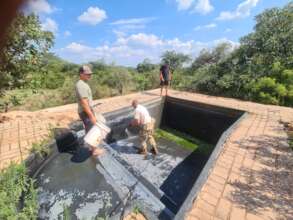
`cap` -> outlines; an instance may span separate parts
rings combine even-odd
[[[92,74],[92,72],[89,66],[85,65],[84,65],[80,67],[79,71],[80,75],[81,73],[84,74]]]

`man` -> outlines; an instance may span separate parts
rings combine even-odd
[[[91,77],[92,72],[89,66],[83,65],[79,70],[79,74],[80,78],[76,84],[75,86],[76,94],[78,105],[78,113],[80,118],[83,122],[85,128],[86,134],[97,122],[97,120],[95,114],[94,115],[93,104],[92,93],[90,88],[87,82]],[[90,146],[90,150],[91,150],[93,156],[97,156],[101,155],[104,151],[100,149],[95,146]]]
[[[165,64],[161,66],[160,71],[160,81],[161,91],[160,95],[162,96],[164,86],[165,88],[165,94],[167,97],[168,93],[168,88],[170,81],[172,77],[171,72],[170,72],[168,64]]]
[[[144,106],[140,105],[139,105],[137,100],[133,100],[132,102],[132,106],[134,109],[134,118],[132,122],[131,123],[132,126],[139,126],[140,128],[139,134],[141,147],[140,149],[140,153],[146,155],[147,153],[147,141],[149,142],[152,147],[151,152],[156,155],[158,154],[157,146],[153,136],[154,122],[151,117],[148,111]]]

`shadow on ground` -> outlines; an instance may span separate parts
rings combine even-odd
[[[266,135],[252,137],[252,140],[246,141],[241,147],[250,150],[257,149],[255,156],[253,159],[259,166],[254,168],[246,169],[242,168],[241,173],[246,181],[238,181],[230,182],[235,191],[232,193],[231,198],[232,203],[236,203],[241,207],[252,213],[259,214],[271,210],[278,214],[277,219],[287,219],[285,220],[293,219],[293,152],[288,146],[286,138],[268,136]]]

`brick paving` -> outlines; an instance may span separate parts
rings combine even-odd
[[[288,220],[293,219],[293,153],[288,147],[287,136],[281,121],[293,123],[293,109],[284,107],[260,104],[232,99],[185,92],[171,91],[170,95],[174,97],[246,111],[248,115],[240,122],[225,142],[222,150],[203,187],[195,200],[191,209],[186,215],[186,220],[203,220],[207,219],[216,220],[256,220],[260,219],[269,220]],[[61,106],[42,110],[35,112],[10,112],[3,115],[11,119],[0,124],[0,170],[14,162],[19,162],[27,158],[32,143],[39,141],[46,135],[51,127],[65,127],[70,123],[78,119],[76,112],[76,104]],[[158,98],[159,90],[153,90],[145,92],[99,100],[95,101],[103,104],[98,107],[101,112],[109,112],[129,105],[132,99],[136,98],[142,101],[146,101]]]

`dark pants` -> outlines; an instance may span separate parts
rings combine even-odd
[[[88,132],[93,126],[93,124],[89,118],[87,114],[88,113],[82,112],[80,113],[79,114],[80,119],[84,122],[83,123],[85,128],[85,132],[88,133]]]
[[[160,81],[160,86],[168,86],[169,84],[169,80],[163,80],[165,81]]]

